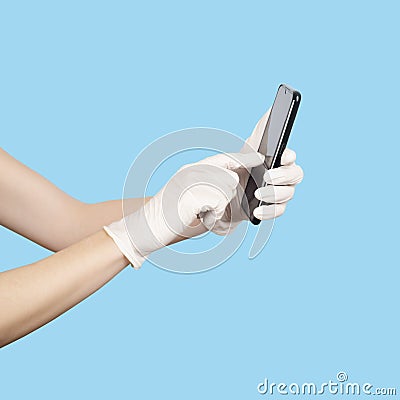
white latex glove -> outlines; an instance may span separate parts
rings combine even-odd
[[[241,168],[250,168],[263,164],[264,156],[255,152],[246,154],[242,153],[220,154],[205,159],[197,163],[184,166],[177,172],[161,190],[138,210],[119,221],[103,228],[114,241],[136,270],[139,269],[147,256],[151,253],[170,244],[179,238],[191,236],[191,225],[198,217],[207,229],[212,229],[216,221],[220,219],[225,212],[227,206],[235,195],[239,181],[239,177],[235,171]]]
[[[267,220],[275,218],[282,215],[285,210],[287,202],[294,196],[295,185],[301,182],[303,178],[303,172],[300,166],[295,164],[296,156],[295,152],[286,147],[281,159],[281,167],[265,171],[264,180],[267,185],[256,190],[255,197],[260,200],[270,204],[260,206],[255,209],[253,213],[255,217],[261,220]],[[225,235],[231,233],[240,223],[248,218],[241,205],[242,200],[249,175],[249,171],[242,167],[234,171],[239,175],[239,184],[235,195],[227,207],[221,219],[217,221],[211,230],[220,235]],[[262,136],[270,114],[269,109],[258,122],[251,135],[246,141],[240,152],[244,154],[258,151]]]

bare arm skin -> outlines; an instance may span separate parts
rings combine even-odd
[[[0,348],[36,329],[57,317],[96,291],[110,280],[129,264],[127,259],[123,256],[110,237],[104,231],[100,231],[61,251],[35,263],[0,273]]]
[[[0,224],[16,232],[42,246],[53,251],[58,251],[90,235],[99,230],[104,226],[122,218],[122,200],[115,200],[94,204],[87,204],[73,198],[58,188],[42,176],[15,159],[0,148]],[[133,212],[143,204],[143,199],[128,199],[129,212]]]
[[[45,178],[17,160],[0,148],[0,224],[44,247],[53,251],[58,251],[96,232],[106,225],[123,218],[122,200],[113,200],[92,204],[84,203],[72,197],[58,188]],[[142,206],[149,198],[124,199],[125,213],[132,213]],[[198,235],[205,232],[204,227],[198,222]]]
[[[12,342],[45,324],[77,304],[100,288],[127,266],[128,262],[110,237],[101,228],[123,217],[121,200],[114,200],[96,204],[86,204],[75,199],[59,189],[46,179],[16,160],[0,148],[0,224],[57,253],[35,263],[0,273],[0,347]],[[128,199],[128,212],[134,212],[148,199]],[[205,232],[203,225],[198,222],[198,234]]]

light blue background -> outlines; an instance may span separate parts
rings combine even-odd
[[[1,2],[0,127],[3,148],[77,198],[91,203],[121,196],[123,182],[131,161],[148,143],[171,131],[192,126],[213,126],[246,137],[273,99],[278,83],[286,82],[302,91],[303,100],[291,142],[306,175],[284,217],[278,220],[268,247],[255,261],[248,261],[246,245],[224,265],[208,273],[186,276],[165,272],[146,263],[139,272],[128,269],[90,298],[48,325],[0,351],[1,399],[218,399],[260,399],[256,386],[265,377],[278,382],[328,381],[340,370],[346,371],[352,381],[370,382],[377,386],[398,386],[399,338],[398,201],[399,89],[399,8],[396,1],[276,2],[129,2],[117,1]],[[48,252],[8,231],[0,229],[2,269],[16,267],[47,256]]]

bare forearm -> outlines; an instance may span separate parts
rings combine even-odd
[[[60,250],[90,235],[115,221],[117,221],[139,209],[149,198],[136,198],[121,200],[111,200],[103,202],[90,204],[81,203],[73,215],[69,215],[71,226],[67,229],[60,230],[56,240],[50,237],[51,244],[50,249],[56,251]],[[197,220],[191,226],[196,228],[197,235],[203,234],[206,230],[204,226]],[[171,244],[185,239],[185,237],[177,237]],[[39,234],[45,235],[47,232],[39,232]],[[191,229],[190,235],[195,235]]]
[[[125,215],[132,213],[139,209],[149,198],[131,198],[133,199],[117,200],[111,200],[99,203],[89,204],[82,204],[79,215],[79,220],[77,221],[79,226],[76,232],[77,237],[73,238],[79,240],[97,231],[103,227],[121,219]]]
[[[45,178],[14,158],[5,151],[0,149],[0,203],[0,225],[3,225],[42,246],[54,251],[60,250],[90,235],[116,220],[122,218],[122,200],[116,200],[95,204],[86,204],[68,195]],[[143,204],[144,199],[129,199],[124,202],[125,211],[133,212]]]
[[[90,295],[101,287],[127,266],[128,262],[105,232],[101,230],[85,239],[45,259],[26,266],[0,273],[0,346],[3,346],[25,335],[50,321],[69,309]]]
[[[132,213],[142,206],[149,198],[137,198],[121,200],[114,200],[93,204],[87,204],[71,197],[45,178],[18,161],[0,148],[0,168],[3,172],[0,176],[0,224],[5,226],[40,245],[53,251],[59,251],[93,234],[112,222],[121,219],[125,215]],[[205,231],[199,226],[199,234]]]

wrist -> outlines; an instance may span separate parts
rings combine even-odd
[[[102,229],[93,236],[98,238],[101,242],[101,246],[99,246],[99,255],[102,259],[108,260],[104,265],[105,268],[115,273],[121,272],[125,267],[129,265],[129,261],[126,257],[121,251],[112,238]]]
[[[124,258],[128,264],[132,265],[135,270],[139,269],[145,260],[145,258],[133,245],[126,228],[124,219],[113,223],[108,226],[104,226],[103,229],[109,239],[111,239],[115,247]]]

